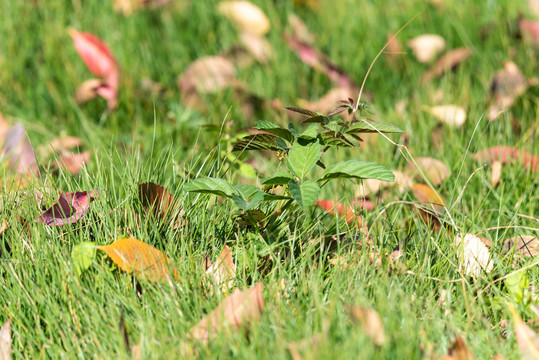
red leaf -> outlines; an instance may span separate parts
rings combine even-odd
[[[116,104],[117,93],[119,78],[119,67],[114,57],[104,42],[93,34],[78,31],[70,28],[69,32],[77,51],[88,68],[94,75],[104,79],[104,83],[96,89],[96,93],[108,101],[108,105],[109,109],[115,108]]]
[[[502,164],[511,163],[516,161],[520,162],[526,169],[530,169],[534,172],[538,170],[539,156],[535,156],[527,152],[519,150],[513,147],[507,146],[494,146],[496,147],[491,147],[478,152],[474,156],[474,160],[484,161],[491,163],[499,160]]]
[[[61,194],[57,203],[47,210],[40,216],[33,221],[52,226],[60,226],[71,223],[75,223],[84,217],[89,208],[90,201],[98,196],[97,190],[86,191]]]
[[[361,219],[359,216],[355,215],[354,210],[350,207],[345,206],[339,202],[335,202],[331,200],[320,200],[315,202],[315,206],[316,205],[333,215],[337,214],[340,217],[346,220],[350,224],[354,223],[354,220],[358,222],[359,226],[361,226]]]

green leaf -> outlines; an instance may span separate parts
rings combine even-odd
[[[258,120],[255,127],[259,130],[264,131],[282,138],[290,143],[293,143],[294,139],[294,137],[292,133],[287,129],[282,128],[275,124],[270,121],[264,120]]]
[[[306,209],[314,204],[318,198],[319,193],[320,189],[319,185],[315,182],[311,180],[307,180],[300,184],[294,179],[289,182],[289,190],[293,198],[295,199],[302,209]]]
[[[321,115],[317,115],[308,118],[302,121],[302,123],[317,123],[324,124],[330,121],[328,119],[326,116]]]
[[[291,179],[293,179],[293,175],[289,174],[291,173],[279,172],[281,173],[278,173],[273,176],[261,180],[261,184],[264,185],[284,185],[288,184]]]
[[[403,133],[404,131],[398,127],[392,124],[380,122],[372,121],[365,121],[365,120],[351,126],[351,127],[346,130],[346,133],[350,134],[361,133],[374,133],[378,132],[387,133]]]
[[[300,136],[300,138],[313,139],[314,139],[317,137],[318,129],[318,124],[312,124],[308,126],[308,127]]]
[[[254,194],[249,198],[251,199],[245,199],[241,196],[236,194],[232,196],[232,198],[235,204],[240,208],[247,211],[253,209],[261,203],[264,199],[264,192],[263,192],[259,190],[259,191]]]
[[[301,179],[303,179],[307,173],[317,162],[320,158],[321,154],[320,155],[321,149],[319,142],[312,142],[305,145],[300,144],[300,142],[296,141],[288,153],[287,164],[288,168],[297,176]]]
[[[250,150],[271,150],[276,151],[281,149],[277,144],[278,137],[272,134],[256,134],[254,135],[250,135],[243,138],[239,141],[234,144],[233,151]]]
[[[256,179],[257,177],[256,171],[253,166],[247,163],[240,163],[240,165],[238,171],[241,177],[252,179]]]
[[[298,113],[309,116],[315,116],[319,115],[319,114],[310,110],[302,108],[296,107],[285,107],[285,109]]]
[[[205,178],[199,178],[185,184],[183,189],[184,191],[200,193],[207,193],[230,198],[237,193],[237,189],[224,179],[207,177]]]
[[[95,243],[91,242],[83,242],[74,246],[71,253],[71,260],[75,273],[79,276],[87,269],[90,267],[95,257],[96,251]]]
[[[332,131],[326,131],[328,132],[321,133],[319,137],[321,144],[325,146],[351,147],[359,146],[359,142],[355,139],[351,138],[350,139],[351,135],[344,134],[340,133],[336,133]]]
[[[523,304],[524,296],[525,298],[525,293],[529,286],[529,280],[524,270],[513,274],[507,277],[504,281],[505,286],[509,295],[512,299],[512,300],[518,304]]]
[[[347,161],[341,162],[328,166],[327,168],[317,181],[321,181],[339,178],[377,179],[390,182],[395,180],[392,172],[381,165],[371,162],[367,162],[356,160],[351,160]]]

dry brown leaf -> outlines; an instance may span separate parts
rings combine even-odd
[[[96,246],[96,248],[105,252],[118,267],[124,271],[129,273],[133,272],[137,278],[152,281],[159,281],[166,282],[170,280],[172,272],[172,278],[176,280],[179,278],[178,271],[171,262],[169,258],[160,251],[152,246],[133,238],[125,238],[117,240],[110,245]]]
[[[431,107],[429,111],[434,116],[439,120],[444,123],[448,125],[456,127],[461,127],[465,123],[466,119],[466,112],[464,108],[454,105],[444,105],[440,106]]]
[[[306,101],[299,104],[302,107],[307,108],[315,112],[319,112],[323,114],[327,114],[334,110],[338,101],[344,100],[353,97],[357,96],[357,92],[351,88],[338,87],[340,88],[334,88],[330,90],[317,101],[311,102]],[[340,113],[345,116],[346,112]]]
[[[491,185],[495,188],[499,185],[501,178],[502,167],[502,163],[499,161],[494,161],[491,165]]]
[[[483,271],[488,273],[493,269],[494,265],[489,252],[488,248],[479,237],[469,233],[464,235],[460,234],[455,237],[454,244],[457,250],[457,256],[460,263],[460,267],[467,275],[475,277],[479,276]]]
[[[417,200],[423,205],[427,207],[431,206],[437,211],[443,211],[443,206],[445,205],[445,201],[443,197],[429,186],[424,184],[415,184],[412,186],[412,190]]]
[[[378,314],[374,309],[358,306],[346,305],[345,307],[347,311],[351,317],[355,322],[361,322],[363,326],[363,330],[368,337],[378,346],[382,345],[385,341],[385,334],[383,324]]]
[[[228,87],[235,84],[235,69],[233,64],[228,60],[221,56],[206,56],[196,60],[185,69],[184,74],[180,76],[178,82],[181,93],[188,92],[193,89],[202,93],[215,93]]]
[[[212,312],[208,314],[198,323],[191,329],[187,336],[190,339],[204,343],[207,343],[210,336],[216,333],[218,330],[228,326],[235,328],[240,328],[248,323],[259,319],[264,309],[263,293],[263,283],[259,282],[249,289],[244,291],[237,289],[230,295],[225,298]]]
[[[59,165],[63,166],[66,170],[72,174],[77,175],[85,164],[89,162],[93,153],[90,150],[79,153],[66,153],[60,156],[59,161]]]
[[[385,52],[386,57],[388,58],[392,61],[399,59],[403,56],[402,55],[406,53],[403,48],[402,45],[394,33],[390,32],[388,32],[386,36],[386,40],[388,43],[387,49]]]
[[[425,72],[420,81],[421,84],[428,82],[435,78],[439,77],[445,73],[455,68],[462,62],[472,55],[472,50],[468,48],[457,48],[447,53],[438,60],[430,69]]]
[[[222,292],[226,293],[230,289],[231,289],[234,283],[235,271],[235,266],[231,251],[229,247],[225,245],[221,253],[216,261],[212,264],[207,256],[204,261],[204,266],[206,273],[210,278],[213,284],[214,285],[221,289]],[[214,294],[211,290],[209,294]]]
[[[527,235],[522,235],[510,238],[504,242],[503,247],[504,252],[515,252],[515,254],[527,257],[536,257],[539,253],[539,238],[535,236]]]
[[[0,360],[10,360],[12,352],[11,349],[12,340],[11,335],[11,324],[12,320],[8,319],[4,325],[0,329]]]
[[[419,157],[415,159],[416,164],[411,162],[406,166],[405,173],[411,177],[421,181],[422,177],[421,172],[423,173],[432,184],[436,186],[442,183],[445,179],[449,177],[451,173],[448,167],[444,163],[439,160],[429,157]]]
[[[80,86],[79,85],[75,91],[74,98],[77,104],[83,104],[98,97],[98,90],[104,85],[104,81],[100,79],[88,79],[83,82]]]
[[[153,219],[160,223],[159,227],[169,226],[174,229],[178,229],[185,223],[181,221],[182,214],[182,210],[179,203],[165,187],[151,182],[139,184],[138,188],[139,194],[139,198],[146,212],[153,215]]]
[[[425,34],[416,37],[408,41],[408,45],[412,50],[415,56],[419,62],[424,63],[428,63],[435,59],[437,55],[445,49],[446,44],[444,38],[439,35],[433,34]]]
[[[7,229],[9,225],[8,224],[5,219],[2,219],[2,223],[0,225],[0,235]]]
[[[236,25],[241,32],[253,34],[259,36],[265,35],[270,30],[270,23],[268,18],[260,8],[248,1],[240,0],[242,1],[221,1],[218,6],[218,11]]]
[[[456,336],[454,341],[448,350],[448,354],[441,359],[448,360],[473,360],[474,357],[468,346],[462,337]]]
[[[497,119],[499,115],[507,111],[512,106],[516,99],[526,92],[528,88],[528,82],[515,63],[509,61],[504,64],[504,69],[497,72],[492,79],[490,87],[491,97],[491,104],[488,111],[488,118],[490,122]]]
[[[494,146],[478,152],[474,155],[474,160],[483,161],[491,163],[495,161],[499,161],[503,164],[510,163],[517,161],[523,165],[526,169],[530,169],[534,172],[537,171],[539,162],[539,156],[535,156],[529,153],[510,146]]]
[[[310,32],[305,24],[299,17],[294,14],[290,14],[288,17],[289,22],[292,29],[292,33],[302,41],[308,44],[314,44],[315,40],[315,36]]]
[[[267,64],[274,56],[273,50],[271,45],[266,39],[256,35],[249,33],[243,33],[239,35],[241,43],[252,57],[262,64]]]
[[[521,359],[528,360],[539,360],[539,336],[528,326],[524,322],[520,317],[514,307],[510,302],[508,306],[511,313],[513,317],[515,337],[519,346],[520,351],[521,355]]]

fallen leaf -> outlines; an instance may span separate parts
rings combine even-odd
[[[287,17],[292,30],[292,33],[300,40],[305,43],[310,44],[314,44],[315,40],[315,36],[311,33],[303,21],[295,14],[291,14]]]
[[[204,343],[208,342],[210,336],[214,334],[219,330],[227,326],[238,328],[248,323],[259,319],[264,309],[264,303],[262,293],[264,288],[261,281],[249,289],[244,291],[237,289],[230,295],[225,298],[212,312],[207,315],[188,332],[187,338]]]
[[[175,230],[181,227],[184,223],[181,219],[183,212],[179,203],[165,187],[154,183],[149,182],[139,184],[138,188],[139,192],[139,198],[146,212],[153,215],[154,219],[161,223],[161,226],[170,226]]]
[[[439,77],[445,73],[455,68],[462,62],[468,58],[472,55],[472,50],[468,48],[458,48],[449,52],[444,55],[428,70],[424,74],[420,79],[420,83],[423,84],[430,81],[435,78]]]
[[[504,64],[504,69],[497,72],[492,79],[490,87],[491,104],[488,110],[488,118],[490,122],[497,119],[499,115],[507,111],[512,106],[516,99],[526,92],[528,88],[528,82],[515,63],[509,61]]]
[[[346,305],[345,308],[351,317],[355,322],[361,322],[363,325],[363,330],[365,333],[376,345],[381,346],[385,341],[385,334],[383,324],[377,312],[373,309],[368,308],[359,306]]]
[[[434,116],[439,120],[444,123],[448,125],[456,127],[461,127],[465,123],[466,119],[466,112],[464,108],[454,105],[444,105],[440,106],[431,107],[429,111]]]
[[[81,105],[85,103],[98,97],[98,90],[105,85],[104,81],[100,79],[88,79],[83,82],[75,91],[74,98],[77,104]]]
[[[236,25],[241,32],[253,34],[259,36],[265,35],[270,30],[270,23],[268,18],[260,8],[248,1],[221,1],[218,6],[218,11]]]
[[[270,43],[266,39],[259,36],[248,33],[240,33],[240,39],[241,43],[252,57],[262,64],[267,64],[269,60],[273,59],[274,55],[273,50]]]
[[[45,211],[38,218],[34,219],[35,222],[39,222],[46,225],[55,226],[61,226],[72,223],[76,223],[85,216],[89,209],[90,202],[99,195],[96,189],[92,191],[86,191],[67,193],[61,194],[57,202],[50,208]]]
[[[432,206],[438,211],[442,211],[445,204],[443,197],[430,187],[424,184],[413,184],[412,189],[414,195],[421,204],[427,206]]]
[[[317,333],[310,337],[299,341],[291,342],[287,344],[287,348],[291,356],[292,360],[302,360],[303,358],[301,354],[306,353],[312,354],[316,351],[319,344],[323,339],[324,335],[323,333]]]
[[[521,32],[524,40],[530,44],[535,47],[539,47],[539,21],[530,20],[526,19],[521,19],[518,21],[518,25]]]
[[[37,177],[39,175],[37,161],[34,151],[28,139],[27,133],[22,124],[18,123],[13,126],[5,133],[3,143],[1,150],[1,153],[5,159],[9,161],[8,164],[11,169],[21,175],[26,176],[32,175]]]
[[[520,351],[521,359],[530,360],[535,360],[539,359],[539,337],[536,332],[531,329],[520,317],[512,304],[508,302],[508,308],[512,314],[514,325],[514,329],[515,335]]]
[[[474,357],[468,346],[462,337],[456,336],[454,341],[448,350],[448,354],[441,359],[445,360],[473,360]]]
[[[8,319],[5,323],[0,330],[0,360],[10,360],[12,352],[11,349],[12,342],[11,333],[11,324],[12,320]]]
[[[339,202],[335,202],[331,200],[319,200],[314,203],[327,212],[333,215],[337,215],[347,221],[348,224],[352,224],[356,221],[360,228],[362,224],[361,217],[355,214],[354,210],[350,206],[345,206]]]
[[[537,237],[529,235],[522,235],[505,240],[503,246],[503,252],[515,252],[515,254],[527,257],[536,257],[539,253],[539,240]]]
[[[440,184],[449,177],[451,173],[448,167],[444,163],[439,160],[429,157],[419,157],[415,159],[415,165],[412,161],[406,166],[405,173],[411,177],[419,180],[423,180],[421,173],[423,173],[432,184],[436,186]]]
[[[499,161],[493,161],[491,165],[491,183],[492,187],[496,188],[499,184],[501,179],[502,163]]]
[[[167,4],[171,1],[169,0],[113,0],[113,6],[115,11],[123,14],[124,15],[128,16],[137,11],[145,8],[150,9],[158,8]]]
[[[408,45],[412,50],[414,55],[420,63],[428,63],[435,59],[437,55],[445,49],[446,44],[444,38],[439,35],[433,34],[425,34],[416,37],[408,41]]]
[[[406,53],[403,48],[402,45],[394,33],[390,32],[388,32],[386,36],[386,39],[388,43],[387,50],[384,52],[386,56],[387,57],[392,61],[399,59]]]
[[[64,136],[66,137],[62,137],[54,139],[49,143],[49,148],[53,151],[59,153],[61,153],[66,150],[69,150],[80,147],[84,144],[80,138],[72,136]]]
[[[534,156],[527,152],[519,150],[510,146],[494,146],[478,152],[474,155],[474,160],[491,163],[498,161],[503,164],[512,163],[517,161],[523,165],[526,169],[530,169],[534,172],[538,170],[539,156]]]
[[[119,268],[128,273],[134,273],[137,278],[153,281],[169,282],[171,272],[173,280],[178,280],[179,276],[178,272],[168,257],[159,250],[154,247],[139,240],[131,238],[123,238],[117,240],[111,244],[107,245],[96,246],[97,249],[104,251]]]
[[[212,264],[207,256],[204,261],[204,266],[206,273],[211,279],[213,284],[220,288],[222,292],[226,293],[230,289],[231,289],[234,283],[235,271],[235,266],[231,251],[229,247],[225,245],[221,253],[216,261]],[[214,292],[210,291],[210,295]]]
[[[305,101],[299,104],[302,108],[307,108],[314,112],[318,112],[323,114],[327,114],[334,110],[337,102],[342,100],[357,96],[357,91],[350,88],[346,88],[341,87],[337,88],[334,88],[330,90],[319,99],[313,102]],[[343,112],[342,115],[346,116],[346,112]]]
[[[99,38],[92,34],[84,32],[80,32],[74,29],[70,28],[69,33],[73,41],[75,47],[80,56],[92,74],[103,79],[104,83],[95,90],[97,94],[107,100],[109,109],[113,109],[117,104],[117,94],[119,83],[119,75],[120,69],[115,59],[105,43]]]
[[[80,153],[67,153],[60,156],[59,161],[59,165],[63,166],[68,172],[74,175],[78,174],[84,165],[90,161],[92,155],[92,151],[85,151]]]
[[[487,246],[483,243],[479,237],[469,233],[464,235],[460,234],[455,237],[454,244],[457,249],[457,256],[460,263],[460,267],[467,275],[477,277],[484,271],[488,273],[493,269],[494,265]]]
[[[8,228],[8,224],[5,219],[2,219],[2,221],[0,225],[0,235]]]
[[[371,195],[379,192],[383,189],[393,186],[398,185],[399,189],[401,193],[408,190],[412,188],[413,184],[413,180],[406,174],[400,171],[392,171],[395,177],[395,181],[391,182],[388,182],[376,179],[364,179],[357,189],[355,193],[356,197],[359,198],[367,197]]]
[[[233,64],[222,56],[206,56],[198,59],[189,65],[184,72],[179,78],[178,82],[181,91],[184,92],[194,89],[202,93],[214,93],[224,89],[235,83],[235,69]]]

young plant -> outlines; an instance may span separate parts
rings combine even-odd
[[[288,107],[287,109],[307,116],[302,122],[309,125],[302,133],[290,122],[287,129],[267,120],[259,120],[255,126],[259,133],[245,137],[234,145],[233,151],[275,151],[278,158],[286,163],[286,171],[279,172],[261,181],[262,189],[252,185],[233,185],[224,179],[211,177],[199,178],[185,184],[184,191],[199,193],[208,193],[232,199],[239,208],[246,211],[255,210],[263,201],[275,201],[288,199],[297,204],[301,209],[306,210],[317,201],[321,188],[328,182],[335,179],[378,179],[384,181],[394,181],[393,173],[380,164],[356,160],[348,160],[326,166],[322,160],[323,155],[331,148],[359,147],[361,140],[359,133],[402,133],[401,129],[391,124],[372,121],[362,115],[367,111],[365,103],[356,106],[351,98],[347,101],[340,101],[338,107],[327,115],[296,107]],[[282,197],[267,192],[274,186],[283,186],[285,191]],[[312,170],[316,165],[325,170],[319,177],[312,177]],[[349,111],[350,121],[335,117],[344,111]]]

